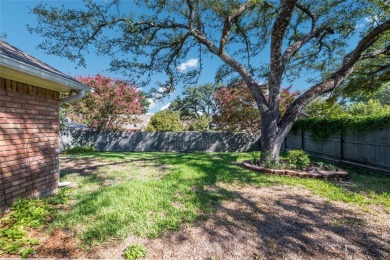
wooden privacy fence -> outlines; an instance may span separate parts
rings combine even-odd
[[[82,145],[93,146],[100,151],[113,151],[117,152],[126,151],[156,151],[179,152],[242,152],[260,149],[259,135],[237,134],[214,132],[137,132],[133,133],[121,132],[101,132],[85,130],[73,130],[61,134],[60,149],[68,148]],[[344,132],[339,131],[334,133],[324,140],[319,140],[313,137],[310,131],[299,129],[290,132],[282,146],[282,150],[299,149],[303,149],[311,155],[344,163],[355,164],[369,168],[390,173],[390,127],[368,131],[360,131],[348,130]]]
[[[298,129],[289,133],[282,147],[284,150],[297,149],[302,149],[312,155],[315,156],[340,162],[362,166],[373,169],[390,173],[390,126],[368,131],[360,131],[349,129],[333,133],[324,140],[316,139],[311,132],[303,129]]]
[[[60,150],[77,146],[93,146],[99,151],[110,151],[114,152],[133,151],[141,151],[150,152],[155,151],[178,152],[242,152],[260,149],[259,136],[240,133],[236,134],[216,132],[132,132],[134,133],[105,131],[101,132],[86,130],[73,130],[61,134],[60,141]]]

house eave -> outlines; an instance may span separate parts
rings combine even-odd
[[[6,78],[27,84],[33,85],[52,90],[60,92],[68,92],[71,90],[76,90],[89,92],[93,89],[80,83],[75,80],[72,80],[53,73],[16,60],[6,56],[0,54],[0,77]]]

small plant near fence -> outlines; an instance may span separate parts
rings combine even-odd
[[[282,156],[282,163],[284,163],[286,167],[286,168],[293,169],[304,169],[308,167],[311,161],[308,155],[305,151],[301,150],[289,150],[283,158]]]
[[[263,167],[273,169],[304,169],[308,167],[311,163],[310,159],[308,155],[305,151],[301,150],[291,150],[281,155],[281,160],[279,165],[274,161],[269,153],[266,153],[264,161],[262,164]],[[260,164],[260,151],[254,151],[250,153],[252,159],[250,160],[251,164],[258,165]]]
[[[96,152],[96,149],[94,147],[88,146],[78,146],[71,148],[67,148],[62,151],[62,154],[76,154],[87,153],[91,153]]]

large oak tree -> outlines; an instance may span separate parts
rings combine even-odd
[[[346,81],[353,72],[356,65],[362,61],[389,54],[390,45],[388,41],[381,41],[381,37],[390,30],[390,9],[388,1],[378,0],[248,0],[160,0],[138,1],[132,3],[115,0],[109,3],[99,4],[92,1],[85,0],[85,9],[73,9],[51,7],[41,4],[31,10],[38,18],[38,26],[29,29],[43,36],[44,42],[39,46],[49,53],[62,56],[84,64],[84,51],[94,50],[99,54],[112,56],[112,70],[119,70],[138,80],[141,76],[148,79],[156,73],[166,73],[168,80],[160,85],[169,93],[179,81],[195,81],[202,68],[204,55],[216,56],[223,64],[218,71],[218,79],[244,81],[252,94],[261,115],[261,144],[262,156],[267,152],[278,162],[281,143],[296,120],[301,110],[310,102],[322,94],[332,92]],[[279,106],[282,81],[286,78],[303,75],[314,75],[312,86],[305,91],[290,105],[282,117]],[[199,68],[185,73],[177,69],[180,64],[194,54],[196,50],[200,61]],[[267,84],[268,100],[260,90],[261,84]],[[352,35],[358,39],[353,46],[349,46]],[[364,18],[370,22],[361,29],[359,24],[363,22]]]

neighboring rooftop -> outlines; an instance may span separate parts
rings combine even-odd
[[[148,122],[149,122],[152,115],[148,114],[145,114],[137,116],[139,120],[139,122],[138,123],[128,124],[123,127],[128,131],[133,132],[142,131],[146,129]]]
[[[0,40],[0,76],[6,78],[25,83],[62,92],[66,92],[73,89],[78,90],[91,91],[91,88],[79,82],[70,76],[63,73],[23,51],[5,42]]]

